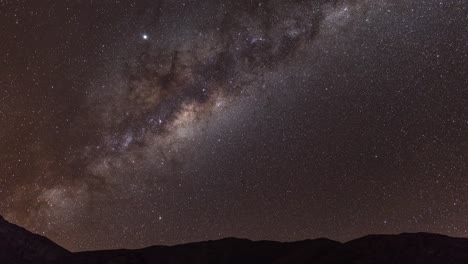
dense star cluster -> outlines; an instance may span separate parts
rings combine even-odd
[[[464,0],[433,1],[345,0],[235,0],[45,1],[0,1],[0,147],[0,214],[8,220],[49,237],[70,250],[141,247],[156,244],[173,244],[232,236],[285,241],[319,237],[346,240],[370,233],[390,233],[424,231],[468,237],[468,3]]]

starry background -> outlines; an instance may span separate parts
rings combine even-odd
[[[158,244],[167,245],[232,236],[285,241],[324,237],[344,241],[371,233],[436,232],[456,236],[468,236],[468,5],[465,0],[395,0],[290,0],[182,0],[164,1],[52,0],[26,1],[0,0],[0,212],[6,219],[50,238],[72,251],[123,247],[134,248]]]

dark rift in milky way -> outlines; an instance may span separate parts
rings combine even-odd
[[[219,4],[223,14],[216,26],[205,30],[197,39],[187,39],[171,46],[159,47],[150,43],[146,50],[133,59],[126,62],[121,77],[125,83],[124,91],[111,100],[115,105],[108,108],[110,112],[106,114],[106,127],[121,138],[128,134],[129,127],[136,131],[130,132],[135,136],[132,140],[132,144],[138,142],[144,133],[162,134],[168,132],[168,128],[184,107],[191,104],[196,106],[195,115],[200,118],[211,110],[217,97],[230,98],[240,96],[247,90],[261,85],[263,73],[274,71],[280,63],[286,63],[298,50],[302,49],[318,35],[323,16],[323,5],[336,6],[338,1],[283,1],[249,0],[247,1],[235,1]]]
[[[118,191],[129,186],[137,186],[141,190],[143,181],[157,182],[177,178],[174,174],[181,169],[190,157],[190,144],[207,128],[206,124],[216,116],[225,112],[225,108],[260,89],[264,89],[268,74],[278,72],[284,67],[293,64],[299,52],[307,50],[323,30],[327,30],[330,17],[341,19],[341,15],[350,16],[356,10],[361,9],[365,1],[310,1],[247,0],[212,3],[209,10],[220,10],[203,19],[202,25],[194,26],[173,21],[175,28],[165,21],[164,26],[173,30],[164,33],[168,41],[157,40],[156,36],[141,40],[141,51],[128,58],[110,64],[109,80],[103,79],[104,85],[93,96],[93,116],[98,116],[95,123],[97,128],[93,141],[83,152],[81,163],[86,164],[81,190],[93,188],[90,193],[101,193],[105,191]],[[152,16],[168,16],[169,1],[160,5],[157,12],[151,12]],[[203,14],[203,7],[196,7],[201,9],[186,15],[193,16]],[[158,27],[155,17],[153,27]],[[126,189],[126,193],[132,193],[131,189]]]

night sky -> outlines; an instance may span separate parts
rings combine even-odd
[[[135,248],[158,244],[168,245],[234,236],[247,238],[286,241],[323,237],[345,241],[370,233],[431,232],[468,237],[468,2],[464,0],[166,0],[137,1],[123,0],[0,0],[0,214],[10,221],[52,239],[59,244],[73,251],[124,247]]]

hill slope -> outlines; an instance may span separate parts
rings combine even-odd
[[[225,263],[229,264],[240,263],[254,263],[258,264],[267,263],[289,263],[282,260],[286,258],[291,258],[303,260],[312,259],[339,245],[341,243],[326,239],[309,240],[289,243],[284,243],[268,241],[261,241],[255,242],[245,239],[228,238],[220,240],[193,243],[169,247],[165,246],[155,246],[143,249],[135,250],[121,250],[88,252],[78,253],[64,260],[63,263],[96,263],[190,263]]]
[[[0,263],[5,264],[22,264],[33,263],[37,264],[44,263],[50,263],[71,253],[46,238],[42,236],[31,233],[25,229],[10,223],[0,216]]]
[[[290,263],[331,264],[349,264],[353,263],[360,264],[374,263],[385,264],[389,263],[410,264],[424,263],[441,264],[464,264],[468,263],[468,239],[450,237],[436,234],[422,233],[387,235],[370,235],[343,244],[338,242],[326,239],[309,240],[289,243],[262,241],[254,242],[249,240],[230,238],[214,241],[201,242],[169,247],[163,246],[157,246],[136,250],[122,250],[87,252],[77,253],[64,260],[62,263],[86,263],[93,264],[108,263],[191,263],[195,264],[202,263],[253,263],[257,264],[266,263],[281,264]]]
[[[43,264],[47,263],[56,264],[115,264],[119,263],[138,264],[160,263],[175,264],[182,263],[186,264],[235,263],[275,264],[296,263],[307,264],[368,264],[373,263],[386,264],[395,263],[404,264],[408,263],[415,264],[421,263],[430,264],[464,264],[468,263],[468,238],[454,238],[442,235],[426,233],[418,233],[394,235],[370,235],[344,243],[337,242],[323,238],[319,239],[285,243],[269,241],[252,241],[245,239],[229,238],[213,241],[199,242],[173,246],[155,246],[134,250],[113,250],[71,253],[44,237],[32,233],[22,228],[7,222],[0,215],[0,264]]]

